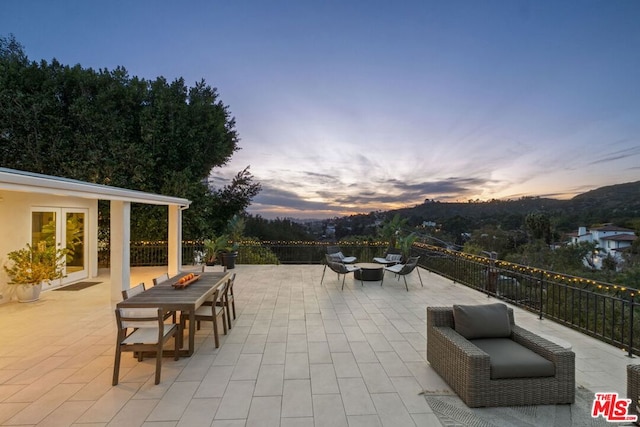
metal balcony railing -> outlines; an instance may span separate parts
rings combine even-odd
[[[416,242],[412,248],[412,255],[420,255],[419,266],[449,279],[538,314],[540,318],[550,319],[627,351],[629,356],[640,353],[640,348],[635,339],[635,332],[640,330],[640,314],[637,300],[638,290],[621,286],[510,263]],[[304,241],[295,242],[285,241],[242,241],[236,264],[323,264],[327,246],[335,243]],[[168,265],[167,242],[131,242],[131,266],[145,266]],[[387,242],[371,241],[337,243],[346,255],[369,261],[375,256],[383,256],[387,246]],[[182,264],[193,264],[201,261],[199,255],[205,251],[202,242],[182,242]],[[108,267],[108,248],[98,253],[101,267]]]
[[[424,268],[455,281],[538,314],[540,318],[548,318],[627,351],[628,355],[640,354],[640,349],[635,340],[635,332],[640,330],[639,304],[637,300],[638,290],[604,282],[558,273],[468,254],[424,244],[415,244],[412,249],[413,254],[421,256],[420,265]]]

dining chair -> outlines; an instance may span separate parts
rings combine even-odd
[[[137,285],[132,287],[128,289],[122,290],[122,295],[124,301],[132,296],[139,294],[145,291],[146,289],[145,284],[142,282]]]
[[[153,278],[153,285],[156,286],[161,283],[165,282],[169,280],[169,276],[168,273],[165,273],[160,276]],[[176,321],[177,317],[177,313],[175,311],[172,311],[165,313],[165,319],[169,317],[172,317],[172,321],[173,323],[177,323]]]
[[[164,274],[155,278],[153,278],[153,282],[154,286],[155,286],[160,283],[162,283],[169,280],[169,276],[168,273],[164,273]]]
[[[236,273],[234,273],[227,282],[221,292],[222,294],[220,299],[215,304],[219,306],[224,306],[226,312],[227,322],[227,329],[231,330],[231,311],[233,311],[233,319],[236,320],[235,299],[234,301],[233,287],[236,275]]]
[[[234,286],[236,275],[236,273],[233,273],[230,279],[229,289],[228,294],[229,303],[231,307],[233,315],[233,318],[235,321],[236,317],[235,298],[234,295]]]
[[[197,323],[197,329],[200,329],[200,321],[212,321],[214,338],[214,343],[216,348],[220,347],[219,338],[218,323],[220,318],[222,319],[223,329],[225,336],[227,333],[227,322],[224,305],[216,305],[220,298],[222,289],[221,288],[217,288],[211,298],[195,310],[194,319]],[[188,320],[188,316],[181,316],[180,323],[181,321],[181,330],[184,330],[186,321]]]
[[[134,352],[138,357],[138,361],[143,361],[143,352],[156,352],[155,384],[159,384],[161,376],[161,368],[164,344],[173,336],[175,341],[175,354],[174,361],[179,359],[179,350],[182,344],[182,331],[175,323],[169,324],[164,324],[164,314],[162,308],[145,308],[127,309],[121,308],[115,310],[117,327],[117,338],[112,386],[118,385],[121,356],[122,351]]]

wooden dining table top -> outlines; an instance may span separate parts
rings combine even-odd
[[[217,287],[222,286],[231,274],[227,272],[203,272],[194,274],[201,276],[198,280],[183,288],[174,288],[172,285],[182,277],[190,273],[181,273],[140,293],[118,303],[116,308],[127,308],[160,307],[168,311],[190,311],[194,310],[207,300],[214,292]]]
[[[191,273],[183,272],[140,293],[120,302],[116,305],[118,309],[125,308],[162,308],[165,312],[180,311],[182,316],[187,316],[189,320],[188,331],[188,345],[186,349],[181,348],[179,352],[181,356],[193,356],[195,349],[195,311],[215,293],[216,289],[222,286],[231,277],[229,272],[209,272],[195,273],[200,276],[198,280],[181,289],[173,286],[181,278]],[[164,354],[169,355],[171,351],[165,351]]]

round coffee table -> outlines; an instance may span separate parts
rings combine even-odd
[[[376,263],[356,263],[355,265],[361,269],[354,271],[354,277],[356,280],[369,281],[381,281],[383,276],[383,271],[384,265]]]

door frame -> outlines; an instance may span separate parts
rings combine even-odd
[[[48,206],[33,206],[30,210],[30,218],[29,241],[32,241],[33,235],[33,213],[38,212],[51,212],[55,213],[56,221],[55,242],[58,249],[62,248],[63,241],[66,243],[66,229],[67,225],[66,220],[68,213],[80,213],[84,214],[83,251],[83,269],[79,271],[67,274],[66,269],[66,261],[65,259],[64,272],[65,276],[61,279],[48,283],[43,283],[43,290],[56,288],[69,283],[78,281],[89,277],[89,244],[90,240],[89,233],[89,209],[80,207]]]

